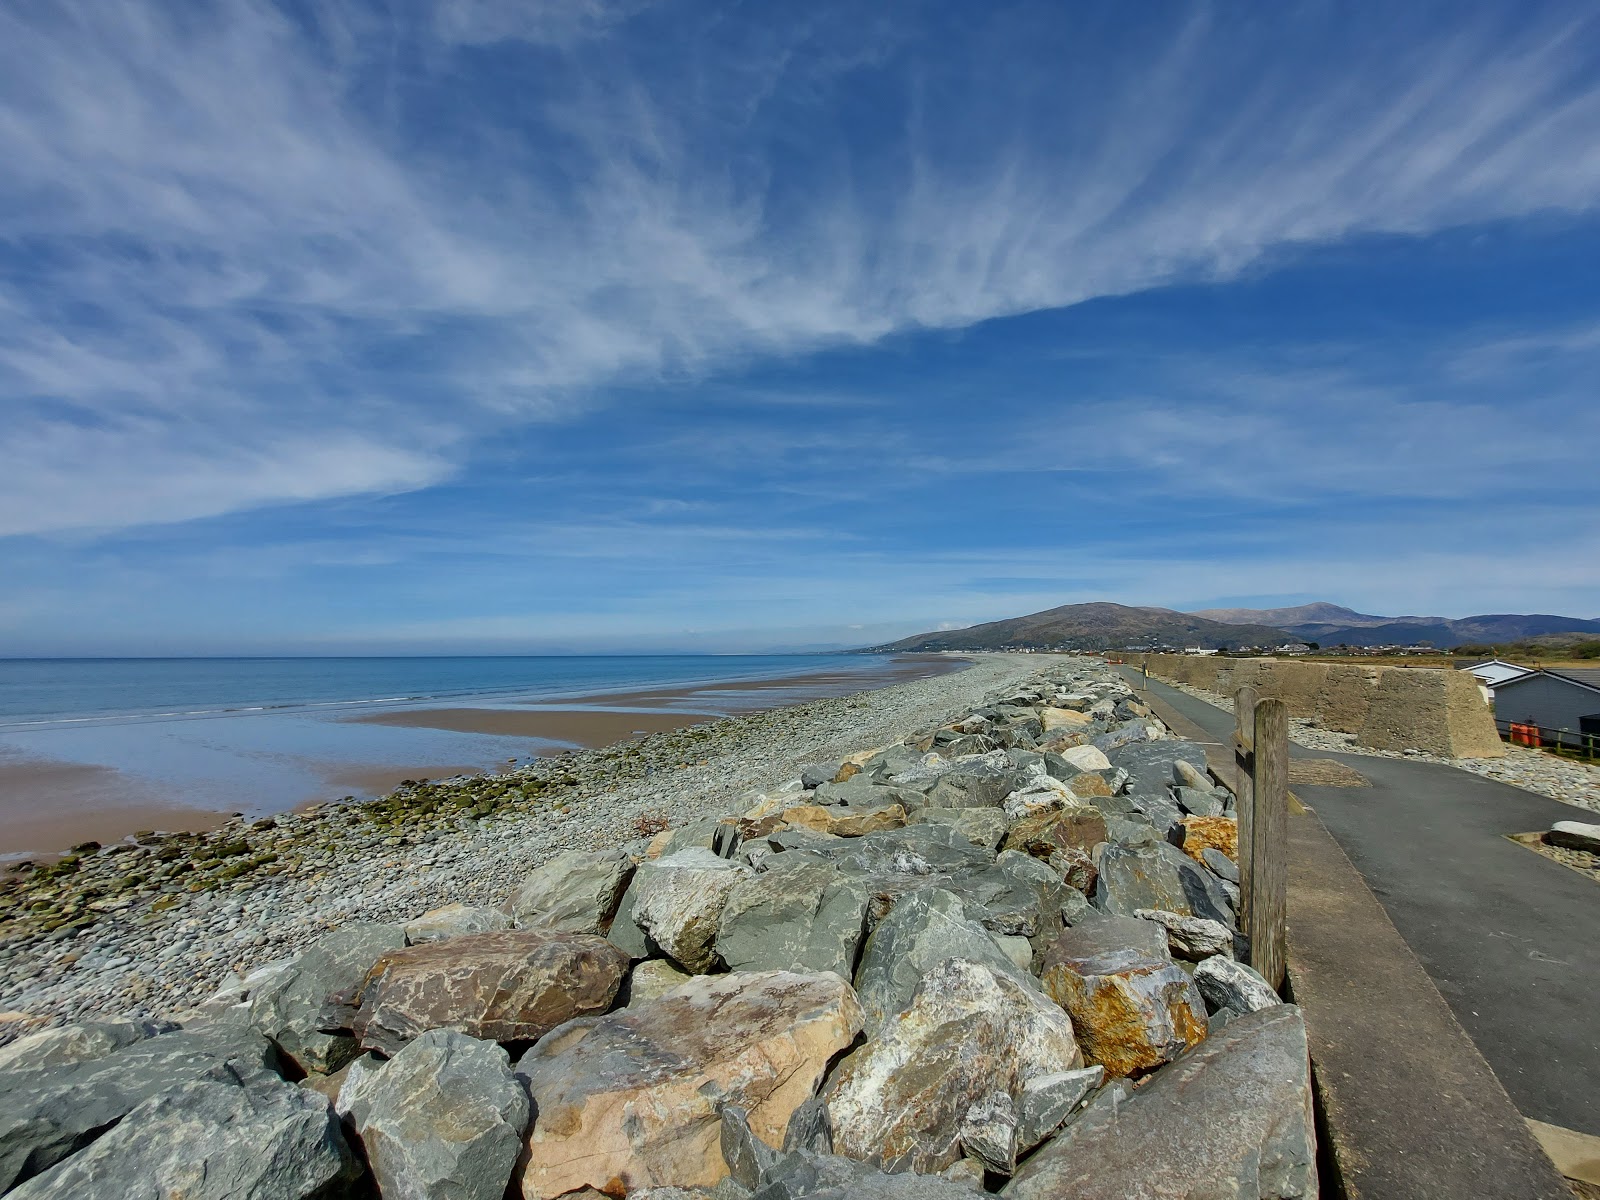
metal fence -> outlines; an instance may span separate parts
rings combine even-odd
[[[1580,754],[1591,760],[1600,759],[1600,733],[1549,728],[1530,723],[1509,721],[1496,718],[1495,723],[1503,739],[1513,744],[1538,748],[1567,750]]]

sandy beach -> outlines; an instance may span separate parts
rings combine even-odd
[[[86,841],[111,842],[142,830],[195,832],[214,829],[229,819],[229,813],[164,803],[139,782],[109,768],[57,762],[0,761],[0,855],[39,852],[41,846],[63,850]]]

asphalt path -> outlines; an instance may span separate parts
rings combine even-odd
[[[1508,834],[1544,830],[1557,820],[1595,820],[1593,813],[1502,783],[1439,764],[1310,750],[1290,744],[1292,758],[1335,759],[1370,780],[1370,787],[1292,786],[1296,795],[1313,808],[1356,867],[1525,1117],[1600,1136],[1600,884],[1507,838]],[[1225,745],[1232,741],[1233,715],[1151,678],[1148,691]],[[1138,687],[1146,684],[1136,670],[1124,668]]]

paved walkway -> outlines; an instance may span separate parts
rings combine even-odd
[[[1365,776],[1372,786],[1345,788],[1294,784],[1294,792],[1315,811],[1354,864],[1525,1117],[1600,1136],[1600,887],[1584,876],[1506,839],[1505,834],[1546,829],[1556,819],[1584,819],[1584,810],[1450,767],[1404,760],[1314,751],[1291,745],[1292,758],[1333,758]],[[1153,679],[1149,691],[1223,744],[1231,742],[1233,716]],[[1137,686],[1145,682],[1129,668]]]

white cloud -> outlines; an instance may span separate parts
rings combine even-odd
[[[180,8],[131,0],[13,6],[0,14],[0,231],[22,267],[0,291],[0,383],[30,419],[0,438],[0,474],[28,482],[10,532],[179,520],[277,501],[424,485],[442,477],[453,449],[513,422],[554,418],[615,383],[699,375],[761,356],[877,339],[901,329],[950,327],[1186,278],[1226,276],[1280,247],[1368,232],[1413,232],[1552,209],[1590,210],[1600,192],[1600,87],[1593,25],[1530,17],[1509,31],[1482,17],[1441,24],[1403,13],[1361,37],[1311,9],[1280,9],[1245,28],[1206,18],[1092,51],[996,24],[924,61],[912,34],[821,10],[789,25],[766,9],[750,26],[677,17],[650,25],[650,39],[679,26],[682,44],[620,49],[644,5],[446,2],[417,17],[316,6],[299,22],[263,0]],[[493,42],[529,56],[522,74],[480,80],[473,56]],[[115,458],[117,483],[86,494],[77,462]],[[888,101],[866,110],[848,88],[866,71]],[[49,445],[83,447],[29,458],[42,420],[58,422]],[[342,439],[359,450],[344,470],[325,451]]]

